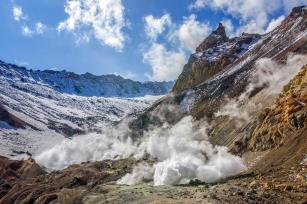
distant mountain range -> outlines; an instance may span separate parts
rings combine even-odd
[[[164,95],[171,89],[175,82],[141,82],[135,81],[111,74],[98,76],[88,73],[82,74],[80,75],[72,72],[47,70],[42,71],[40,70],[31,70],[12,64],[6,63],[0,60],[0,75],[7,78],[26,83],[37,84],[43,85],[52,88],[58,92],[83,96],[92,96],[115,97],[139,97],[147,95]]]

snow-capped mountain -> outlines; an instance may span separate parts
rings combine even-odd
[[[53,89],[62,93],[72,94],[82,96],[92,96],[115,97],[139,97],[147,95],[165,95],[172,87],[174,82],[140,82],[122,78],[124,77],[113,75],[104,75],[98,76],[88,73],[79,75],[74,72],[46,70],[43,71],[39,70],[29,70],[24,67],[22,67],[12,64],[10,64],[0,61],[0,75],[12,80],[33,84],[39,84],[50,87]]]
[[[124,79],[121,77],[112,75],[104,76],[95,76],[90,74],[80,75],[64,71],[60,72],[52,71],[36,71],[30,70],[14,65],[0,62],[0,114],[0,151],[2,155],[12,154],[13,150],[35,152],[53,144],[64,138],[87,133],[100,131],[106,123],[112,123],[120,120],[127,115],[132,113],[136,113],[143,110],[150,105],[161,96],[149,96],[152,95],[161,95],[166,93],[171,88],[172,82],[167,82],[163,83],[153,82],[142,83]],[[127,98],[111,97],[121,95]],[[140,97],[128,98],[128,96],[142,96]],[[110,97],[95,96],[99,94]]]

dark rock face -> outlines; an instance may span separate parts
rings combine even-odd
[[[18,128],[25,128],[26,124],[26,123],[18,118],[11,114],[1,105],[0,106],[0,121],[6,122],[8,124],[13,127]]]
[[[306,6],[300,6],[298,7],[294,7],[291,12],[289,16],[292,17],[297,17],[302,15],[306,15]]]

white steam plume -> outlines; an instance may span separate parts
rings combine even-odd
[[[230,154],[225,147],[214,146],[208,141],[206,128],[209,126],[204,122],[195,127],[191,116],[183,118],[180,122],[172,126],[166,123],[161,127],[154,128],[154,129],[145,133],[142,141],[135,142],[130,138],[125,136],[129,130],[125,123],[121,128],[110,128],[101,135],[95,134],[75,138],[66,141],[58,145],[36,157],[36,160],[41,164],[49,168],[56,169],[62,169],[73,163],[80,163],[85,161],[111,159],[127,158],[133,155],[137,160],[148,154],[154,159],[158,162],[151,167],[147,165],[140,165],[136,166],[132,173],[127,175],[117,182],[123,184],[133,184],[141,182],[145,180],[153,179],[155,185],[170,185],[182,183],[187,183],[192,179],[198,179],[205,182],[214,182],[218,180],[238,173],[245,169],[243,162],[239,157]]]
[[[307,55],[292,54],[288,56],[287,61],[283,64],[278,63],[269,58],[265,58],[259,59],[256,63],[256,68],[253,74],[249,84],[246,89],[238,98],[232,99],[227,99],[227,104],[214,115],[219,116],[229,116],[232,118],[237,119],[238,122],[248,122],[252,118],[250,118],[252,111],[256,111],[262,108],[262,104],[255,100],[250,100],[250,95],[258,88],[265,87],[261,92],[262,100],[266,100],[269,97],[275,96],[281,92],[283,88],[299,71],[303,65],[307,64]]]
[[[134,168],[132,172],[127,174],[119,180],[118,179],[117,184],[121,184],[132,185],[137,184],[143,182],[151,181],[153,177],[154,172],[154,168],[148,164],[146,163],[141,163],[134,167]]]
[[[180,183],[187,183],[192,179],[198,179],[205,182],[213,182],[228,176],[236,174],[243,170],[244,166],[242,161],[240,158],[230,154],[225,147],[215,147],[208,141],[207,134],[207,130],[208,125],[206,123],[202,123],[196,128],[193,127],[193,122],[192,117],[186,117],[172,127],[165,123],[164,127],[155,129],[147,133],[148,134],[144,137],[148,139],[144,143],[146,146],[146,150],[150,155],[158,160],[158,163],[154,165],[155,170],[154,177],[154,185],[172,185]]]

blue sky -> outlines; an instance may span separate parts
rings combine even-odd
[[[225,24],[228,34],[232,36],[238,35],[242,32],[258,32],[263,33],[272,29],[281,22],[293,6],[307,4],[307,0],[210,0],[78,0],[2,0],[0,7],[0,22],[2,27],[0,37],[0,60],[21,65],[34,69],[63,69],[80,73],[88,72],[99,75],[116,73],[125,77],[143,81],[150,80],[162,81],[175,79],[180,73],[189,56],[195,48],[217,25],[221,21]]]

